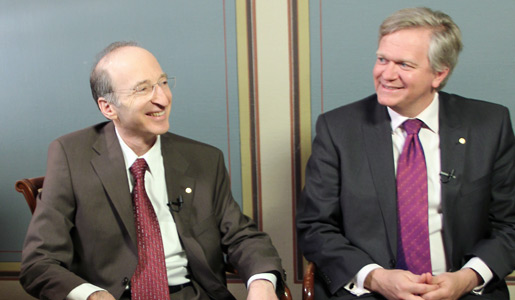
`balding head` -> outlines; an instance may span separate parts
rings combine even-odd
[[[96,104],[99,98],[103,97],[109,101],[110,103],[117,104],[117,98],[113,91],[112,80],[109,74],[105,64],[107,60],[113,54],[118,50],[125,47],[140,47],[136,42],[126,42],[123,41],[119,42],[115,42],[111,44],[104,49],[96,56],[96,60],[90,75],[90,84],[92,95]]]

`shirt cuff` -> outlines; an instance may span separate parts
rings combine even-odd
[[[83,283],[75,288],[67,295],[66,300],[87,300],[88,297],[95,292],[100,291],[104,291],[104,289],[98,287],[88,283]]]
[[[273,273],[259,273],[250,277],[247,282],[247,289],[253,281],[258,280],[265,280],[269,281],[273,284],[274,290],[276,290],[277,278]]]
[[[382,268],[380,265],[376,264],[368,264],[361,269],[351,281],[344,286],[345,289],[351,293],[357,296],[359,296],[370,293],[372,292],[368,290],[364,287],[365,278],[366,279],[370,272],[376,269],[381,268]]]
[[[473,270],[479,274],[482,278],[484,283],[476,287],[472,290],[472,293],[479,295],[481,295],[483,291],[485,286],[491,281],[493,277],[493,273],[483,260],[478,257],[473,257],[461,268],[469,268]]]

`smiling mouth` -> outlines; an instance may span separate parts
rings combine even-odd
[[[164,115],[165,113],[165,111],[161,111],[161,112],[150,113],[147,115],[154,117],[159,117]]]
[[[403,88],[404,87],[399,87],[384,85],[386,84],[381,84],[381,85],[384,89],[391,90],[398,90]]]

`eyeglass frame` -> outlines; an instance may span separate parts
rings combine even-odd
[[[128,89],[118,90],[114,90],[106,94],[121,93],[125,93],[129,92],[128,95],[133,96],[140,96],[142,97],[150,95],[152,97],[155,91],[155,87],[159,85],[162,89],[166,80],[169,89],[173,89],[176,85],[176,76],[168,76],[167,74],[163,74],[163,75],[156,83],[149,85],[152,87],[152,91],[145,94],[140,94],[144,91],[137,91],[138,86],[139,86],[148,82],[147,81],[143,81],[143,82],[137,84],[136,87]],[[168,83],[172,80],[173,80],[173,84]]]

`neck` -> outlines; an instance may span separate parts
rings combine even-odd
[[[126,136],[120,132],[120,136],[129,148],[139,157],[143,155],[149,151],[155,143],[157,139],[157,136],[154,136],[147,138],[142,137],[138,136]]]
[[[391,107],[391,110],[392,109],[401,115],[410,118],[414,118],[424,111],[427,107],[429,107],[433,100],[435,96],[436,91],[434,91],[425,99],[420,99],[413,104],[416,104],[408,107]]]

